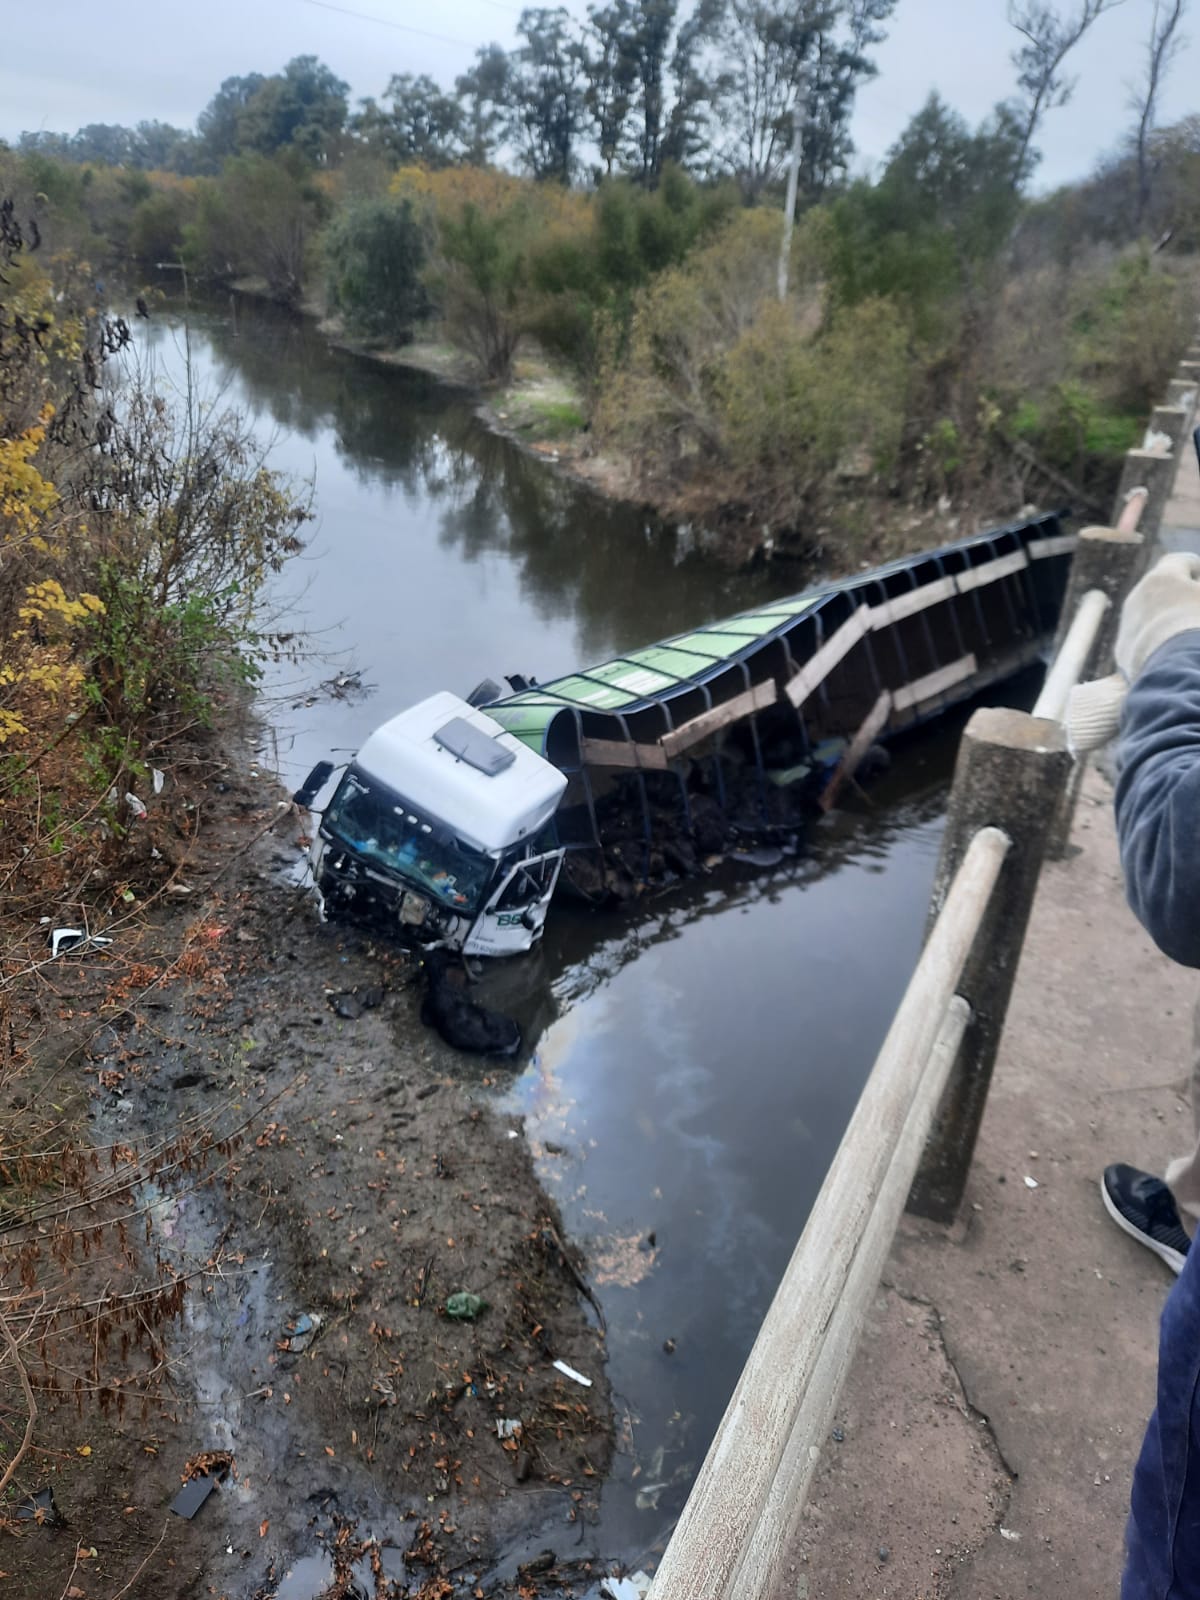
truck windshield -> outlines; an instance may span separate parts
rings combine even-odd
[[[325,814],[325,825],[359,854],[404,877],[442,903],[463,914],[475,914],[496,864],[488,857],[451,838],[435,834],[430,824],[388,791],[372,786],[352,770],[343,780]]]

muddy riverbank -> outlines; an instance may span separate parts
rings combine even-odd
[[[519,1564],[554,1551],[521,1593],[577,1592],[595,1579],[575,1561],[612,1448],[603,1330],[577,1287],[586,1265],[565,1242],[558,1214],[535,1178],[519,1120],[492,1109],[500,1069],[453,1054],[418,1021],[420,975],[404,953],[319,924],[311,900],[281,877],[297,856],[302,816],[280,803],[276,785],[242,759],[192,791],[205,824],[185,846],[169,789],[142,825],[172,859],[176,894],[105,946],[60,959],[44,974],[39,1014],[55,1011],[54,1061],[43,1037],[38,1082],[102,1150],[129,1161],[188,1137],[196,1159],[137,1187],[137,1264],[104,1281],[109,1295],[155,1263],[186,1282],[181,1321],[161,1334],[165,1362],[154,1381],[139,1379],[125,1350],[96,1353],[94,1392],[78,1394],[69,1376],[92,1356],[68,1336],[54,1356],[62,1392],[42,1399],[37,1451],[21,1474],[21,1495],[50,1487],[61,1525],[18,1523],[1,1563],[19,1600],[63,1593],[315,1597],[358,1550],[360,1592],[377,1595],[508,1594]],[[229,1453],[233,1469],[191,1522],[167,1512],[190,1462],[203,1452]],[[486,1302],[469,1321],[452,1316],[462,1292]],[[17,1021],[23,1038],[42,1030],[35,1015]]]

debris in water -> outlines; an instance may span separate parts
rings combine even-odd
[[[758,847],[746,849],[737,849],[730,852],[730,859],[739,863],[764,868],[770,868],[780,865],[784,858],[784,853],[781,848],[767,847]]]
[[[465,1321],[475,1321],[487,1308],[487,1302],[480,1296],[467,1292],[458,1292],[448,1297],[446,1303],[446,1315],[451,1319]]]
[[[666,1354],[673,1354],[676,1350],[677,1346],[675,1338],[667,1338],[663,1344],[663,1349]]]
[[[592,1387],[592,1380],[579,1372],[560,1359],[556,1359],[552,1362],[553,1367],[564,1375],[581,1385],[587,1387]]]

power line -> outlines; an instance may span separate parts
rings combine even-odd
[[[432,40],[466,48],[472,48],[468,41],[419,28],[333,3],[332,0],[303,0],[304,3],[323,9],[370,22],[398,31]]]

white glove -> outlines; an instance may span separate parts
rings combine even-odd
[[[1069,750],[1077,757],[1101,748],[1112,740],[1118,732],[1122,707],[1129,689],[1124,674],[1119,672],[1105,678],[1074,686],[1069,696],[1065,720]]]
[[[1171,638],[1183,632],[1200,628],[1200,556],[1186,551],[1165,555],[1131,591],[1123,605],[1114,653],[1116,664],[1129,682],[1133,682],[1154,653]]]

